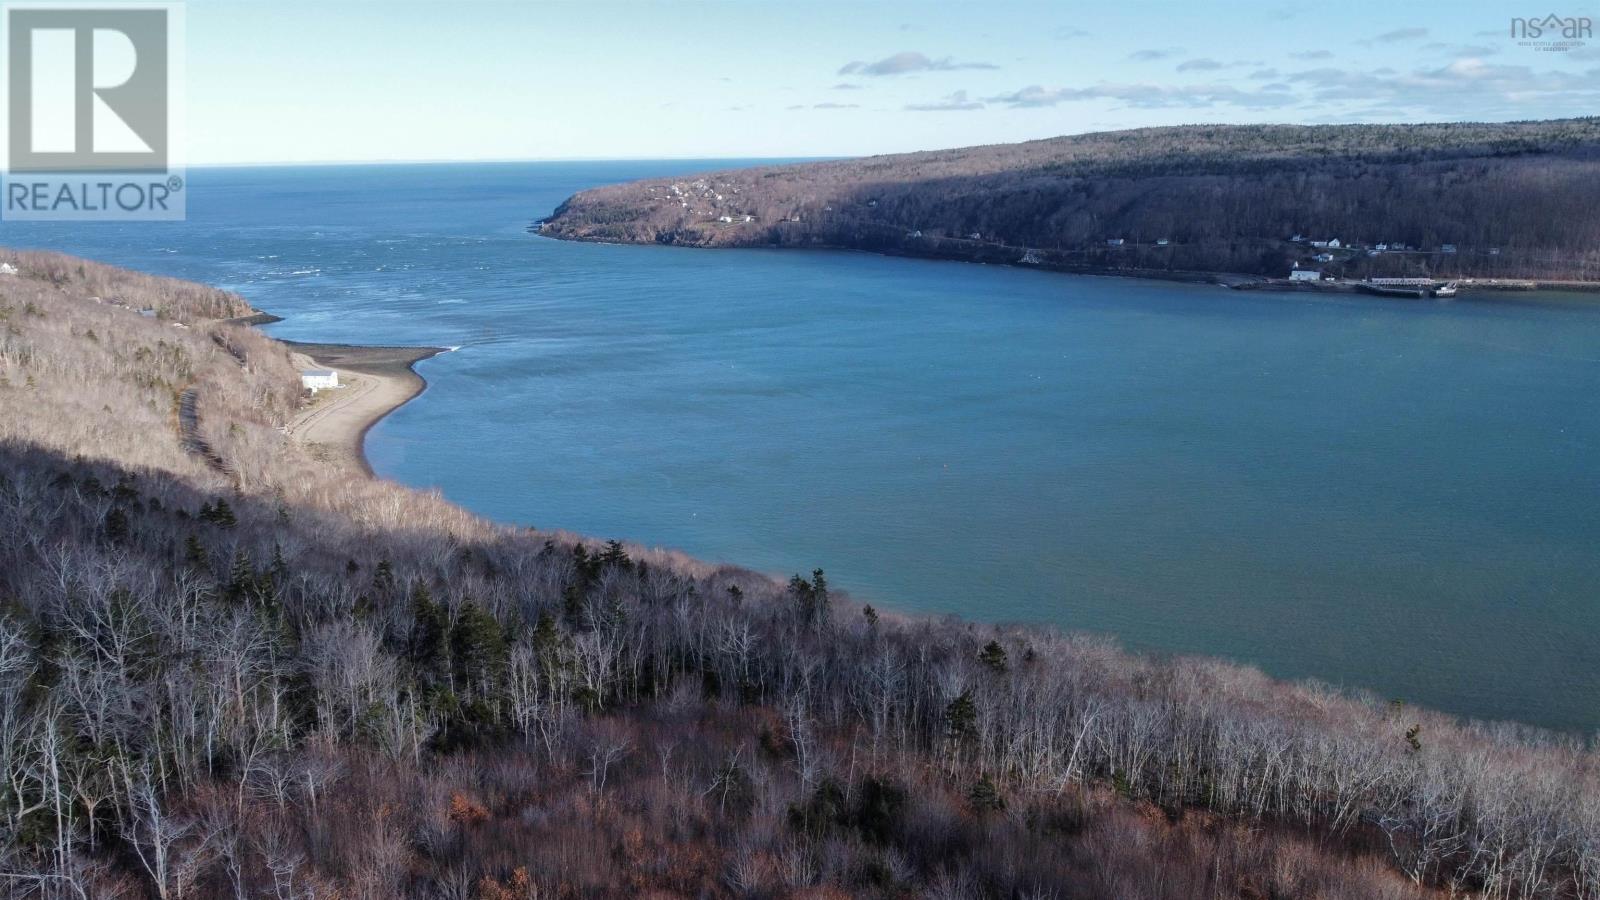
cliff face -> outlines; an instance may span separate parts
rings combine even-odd
[[[801,246],[863,249],[994,262],[1036,262],[1043,265],[1247,272],[1282,276],[1293,262],[1323,252],[1289,238],[1341,239],[1330,268],[1341,274],[1427,274],[1600,280],[1600,118],[1493,124],[1298,126],[1183,126],[1075,136],[1018,144],[724,171],[677,179],[656,179],[583,191],[562,204],[542,226],[542,234],[564,239],[713,246]],[[1410,250],[1368,253],[1380,243]]]

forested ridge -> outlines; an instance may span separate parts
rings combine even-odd
[[[542,224],[541,234],[570,239],[687,245],[845,248],[1068,269],[1228,272],[1284,277],[1294,262],[1309,259],[1308,244],[1290,242],[1295,235],[1369,249],[1381,244],[1409,248],[1408,253],[1343,253],[1334,261],[1341,274],[1600,280],[1600,118],[1551,121],[1485,124],[1176,126],[1078,135],[1024,143],[723,171],[595,188],[571,197]]]
[[[222,319],[250,311],[237,296],[48,254],[0,252],[21,274],[0,277],[0,683],[0,892],[9,897],[125,898],[966,897],[1088,898],[1600,898],[1600,786],[1589,741],[1511,724],[1464,723],[1398,702],[1275,680],[1228,662],[1133,655],[1096,636],[891,615],[844,598],[820,570],[782,581],[661,551],[487,522],[431,495],[322,464],[278,430],[303,399],[286,347]],[[200,435],[213,458],[184,446],[177,397],[195,392]]]

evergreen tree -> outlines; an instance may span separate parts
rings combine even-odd
[[[112,496],[120,503],[134,503],[138,501],[138,492],[133,486],[131,478],[124,474],[113,489]]]
[[[273,558],[268,570],[268,577],[272,588],[281,587],[287,584],[289,575],[287,565],[283,555],[281,545],[275,540],[273,548]]]
[[[458,681],[481,697],[497,694],[503,680],[508,654],[504,631],[494,617],[471,600],[461,603],[451,634],[450,647]]]
[[[970,690],[965,690],[948,704],[944,713],[947,735],[954,740],[960,740],[975,735],[977,730],[977,712],[975,703]]]
[[[194,568],[204,570],[210,567],[210,556],[195,534],[190,534],[187,538],[185,544],[185,562]]]
[[[812,574],[812,595],[814,607],[814,619],[819,627],[827,624],[831,616],[831,603],[823,570],[817,567]]]
[[[428,684],[435,684],[442,681],[449,668],[450,626],[445,608],[434,601],[426,585],[419,580],[413,587],[411,599],[412,625],[408,653],[414,668],[421,680]]]
[[[970,806],[974,811],[980,814],[1003,810],[1006,805],[1004,798],[995,784],[988,775],[985,775],[972,785],[967,794],[967,799]]]
[[[624,569],[632,568],[632,561],[619,541],[611,540],[607,542],[605,550],[597,557],[601,568],[613,566]]]
[[[882,844],[889,842],[902,817],[907,800],[906,791],[890,779],[884,777],[868,776],[858,785],[857,792],[858,799],[850,820],[865,839],[873,843]]]
[[[105,519],[104,528],[106,539],[113,543],[123,543],[129,536],[130,532],[128,516],[121,506],[113,506],[107,514]]]
[[[236,550],[231,564],[227,595],[232,602],[244,602],[254,598],[258,592],[256,574],[248,554],[242,547]]]
[[[392,597],[396,589],[396,581],[391,563],[386,559],[382,559],[375,569],[371,587],[374,594],[379,597],[386,598]]]
[[[600,555],[591,556],[581,543],[573,547],[574,576],[563,589],[564,615],[570,624],[577,625],[582,621],[584,604],[593,585],[598,578],[602,564]]]
[[[990,640],[979,653],[979,660],[985,665],[997,673],[1004,673],[1008,667],[1008,656],[1002,645],[997,640]]]
[[[789,591],[795,599],[797,609],[803,622],[819,630],[827,624],[831,613],[831,603],[829,599],[827,585],[822,568],[813,570],[812,580],[808,582],[796,573],[789,582]]]

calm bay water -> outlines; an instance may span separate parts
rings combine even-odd
[[[1286,677],[1316,677],[1466,714],[1591,731],[1600,721],[1600,302],[1554,295],[1446,303],[1262,293],[835,253],[716,251],[555,243],[523,230],[578,188],[713,166],[679,161],[192,171],[187,224],[0,226],[0,244],[50,248],[232,288],[287,320],[268,330],[287,339],[460,346],[419,366],[430,390],[372,430],[368,452],[381,475],[428,487],[496,519],[658,544],[781,574],[824,567],[833,583],[889,608],[1110,632],[1136,648],[1226,655]]]

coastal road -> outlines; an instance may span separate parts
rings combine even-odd
[[[287,428],[287,434],[300,443],[320,446],[330,452],[341,462],[347,462],[371,474],[362,452],[362,440],[367,429],[386,414],[415,396],[419,387],[416,379],[336,368],[341,387],[320,392],[315,403],[295,416]]]

